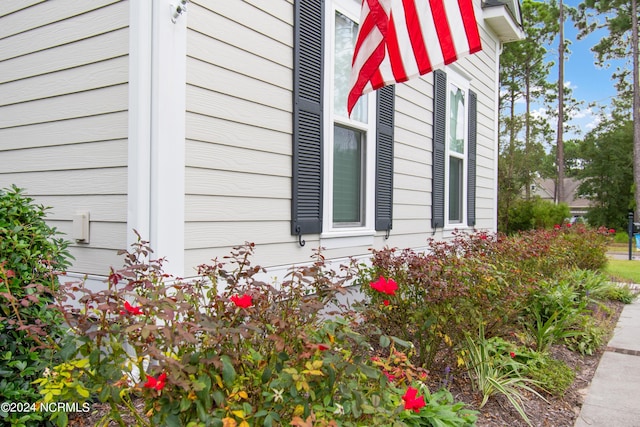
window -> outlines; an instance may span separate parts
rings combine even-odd
[[[464,219],[463,215],[465,208],[463,204],[466,187],[464,184],[466,172],[465,170],[466,160],[466,121],[467,115],[465,98],[468,89],[460,87],[451,81],[448,87],[448,100],[447,107],[449,115],[447,146],[448,172],[446,175],[449,179],[446,183],[448,187],[446,203],[448,215],[448,224],[462,224]]]
[[[300,244],[304,244],[302,234],[332,233],[338,235],[391,229],[392,210],[394,86],[388,86],[362,98],[349,118],[346,114],[346,100],[350,84],[350,66],[361,3],[357,0],[296,0],[295,4],[294,58],[292,209],[291,233],[298,236]]]
[[[474,92],[469,89],[469,81],[457,73],[450,70],[446,73],[438,69],[434,74],[434,108],[433,131],[434,136],[433,167],[433,184],[432,227],[462,227],[475,225],[476,124],[477,118],[476,108],[477,98]]]
[[[358,31],[357,18],[360,12],[360,2],[353,0],[332,0],[328,4],[325,21],[327,28],[325,42],[332,54],[325,57],[325,96],[325,134],[329,136],[324,142],[325,158],[327,159],[324,178],[325,182],[324,203],[327,208],[324,213],[324,233],[338,232],[344,234],[344,232],[373,231],[374,225],[372,218],[374,189],[371,185],[374,181],[375,129],[375,94],[369,94],[360,98],[349,118],[347,111],[347,97],[350,87],[351,62]]]

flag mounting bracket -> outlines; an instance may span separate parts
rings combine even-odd
[[[187,11],[186,4],[187,6],[187,0],[179,0],[177,4],[172,4],[170,5],[171,17],[171,22],[175,24],[176,23],[179,16],[180,16]]]

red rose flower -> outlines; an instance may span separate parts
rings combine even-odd
[[[610,230],[609,228],[609,232],[610,234],[614,234],[616,233],[615,229],[611,228]]]
[[[398,286],[396,282],[392,279],[388,280],[381,276],[376,282],[371,282],[370,285],[376,291],[390,295],[395,295],[395,291],[397,290]]]
[[[559,229],[562,227],[558,224],[555,224],[554,227],[554,229]]]
[[[230,298],[233,303],[237,306],[243,308],[247,308],[252,306],[253,305],[252,300],[252,296],[250,295],[246,294],[241,296],[235,295]]]
[[[389,300],[384,300],[383,303],[385,306],[389,306],[390,302]]]
[[[166,383],[166,373],[163,372],[156,378],[152,376],[147,376],[147,381],[144,385],[145,388],[152,388],[156,390],[161,390],[165,387]]]
[[[125,301],[124,306],[124,310],[120,312],[121,314],[138,315],[142,315],[144,314],[140,307],[139,306],[135,307],[131,305],[128,301]]]
[[[424,396],[417,397],[418,390],[411,387],[410,386],[405,394],[402,398],[405,402],[404,407],[405,410],[414,410],[415,413],[419,412],[420,408],[425,406]]]
[[[516,355],[515,352],[510,352],[510,356],[511,358],[515,358]]]

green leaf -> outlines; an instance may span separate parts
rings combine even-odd
[[[56,423],[58,427],[67,427],[68,423],[68,417],[67,413],[63,411],[60,411],[56,413]]]
[[[208,417],[207,412],[204,407],[200,401],[196,401],[196,410],[200,421],[206,421]]]
[[[243,402],[242,406],[243,408],[244,413],[248,416],[252,414],[253,410],[252,406],[247,402]]]
[[[85,398],[88,398],[90,395],[89,391],[83,386],[81,385],[76,385],[76,392],[81,396]]]
[[[376,395],[372,395],[370,399],[371,400],[371,404],[375,407],[379,407],[381,402],[380,396]]]
[[[224,394],[219,390],[215,390],[212,394],[211,396],[216,404],[218,406],[222,406],[225,400]]]
[[[180,412],[184,412],[185,411],[190,407],[192,402],[185,396],[183,396],[180,402]]]
[[[263,372],[261,376],[261,380],[263,384],[265,384],[270,380],[272,375],[272,371],[271,368],[267,367],[266,367]]]
[[[223,381],[225,385],[229,386],[233,385],[233,383],[236,377],[236,373],[232,363],[230,359],[226,354],[221,357],[222,365],[222,373]]]
[[[385,335],[381,335],[379,341],[379,345],[383,348],[388,348],[391,343],[391,341],[389,337]]]
[[[410,348],[412,347],[412,343],[409,342],[393,336],[390,338],[397,344],[405,348]]]
[[[379,370],[366,365],[361,365],[360,368],[361,372],[366,376],[371,379],[375,379],[379,378],[380,374]]]
[[[182,427],[182,424],[179,417],[175,414],[170,414],[166,417],[164,425],[168,427]]]
[[[61,360],[71,360],[75,355],[77,352],[76,343],[73,341],[68,341],[60,350],[59,355]]]
[[[371,414],[375,413],[375,409],[373,406],[365,404],[364,403],[361,407],[363,413],[367,414]]]

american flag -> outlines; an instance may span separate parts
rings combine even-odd
[[[362,0],[361,18],[352,62],[351,89],[348,98],[348,108],[349,114],[362,95],[387,85],[402,82],[427,73],[446,64],[450,64],[463,56],[481,51],[481,43],[473,6],[473,0]]]

